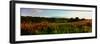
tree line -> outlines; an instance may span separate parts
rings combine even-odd
[[[79,17],[71,18],[53,18],[41,17],[37,17],[25,16],[21,16],[21,22],[31,22],[38,23],[43,22],[47,22],[54,23],[52,22],[57,23],[63,23],[70,22],[74,22],[78,21],[85,20],[85,18],[80,19]]]

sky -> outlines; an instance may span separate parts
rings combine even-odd
[[[92,18],[92,11],[88,10],[69,10],[55,9],[46,9],[32,8],[20,8],[20,12],[21,16],[26,16],[39,17],[54,17],[61,18],[59,17],[64,18],[73,18],[77,17],[81,18],[90,19]]]

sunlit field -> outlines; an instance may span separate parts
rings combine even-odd
[[[40,17],[35,17],[25,16],[21,16],[21,35],[36,35],[49,34],[64,34],[77,33],[87,33],[92,32],[92,19],[84,19],[86,18],[81,19],[77,17],[75,18],[54,18]]]

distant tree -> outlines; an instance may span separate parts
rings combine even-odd
[[[73,22],[74,20],[74,18],[71,18],[67,21],[69,22]]]
[[[77,17],[74,19],[79,20],[79,17]]]
[[[79,17],[76,17],[74,21],[79,21],[80,20]]]
[[[85,18],[80,19],[83,20],[85,20]]]
[[[70,20],[73,20],[75,18],[70,18]]]

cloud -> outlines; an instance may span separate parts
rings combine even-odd
[[[21,15],[24,16],[40,16],[37,14],[39,14],[44,10],[37,9],[33,8],[35,9],[31,8],[21,8]]]
[[[58,17],[71,18],[71,17],[76,18],[74,17],[84,18],[91,19],[92,17],[92,12],[90,11],[83,10],[85,11],[81,10],[83,11],[79,10],[71,10],[67,11],[69,10],[64,11],[66,10],[63,11],[59,10],[61,11],[57,10],[52,10],[44,9],[46,10],[42,9],[30,8],[22,8],[21,11],[21,15],[23,16],[27,16],[40,17]]]

